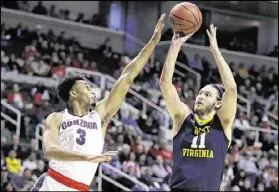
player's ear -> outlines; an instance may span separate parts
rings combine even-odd
[[[77,97],[77,93],[75,91],[71,90],[69,93],[72,98],[76,98]]]
[[[218,110],[220,109],[222,105],[222,101],[217,101],[217,103],[215,105],[215,109]]]

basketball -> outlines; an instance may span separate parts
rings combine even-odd
[[[182,32],[186,35],[198,31],[201,26],[203,18],[200,9],[194,4],[188,2],[184,2],[178,4],[174,6],[170,12],[170,15],[169,15],[171,26],[174,31]]]

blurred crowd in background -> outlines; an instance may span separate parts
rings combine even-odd
[[[1,1],[1,6],[12,9],[25,11],[34,13],[35,14],[44,15],[52,17],[57,18],[74,21],[91,25],[95,25],[104,27],[108,27],[108,22],[106,17],[102,17],[98,14],[94,14],[92,17],[81,12],[77,14],[71,12],[71,10],[65,9],[59,9],[58,11],[54,3],[48,10],[44,5],[42,1],[38,1],[37,5],[33,7],[28,1]],[[257,34],[257,28],[252,28],[250,29],[244,30],[234,33],[227,31],[218,31],[218,39],[219,47],[235,51],[240,51],[250,53],[257,53],[257,42],[255,42],[256,36],[250,34]],[[196,32],[194,36],[188,42],[195,44],[208,46],[209,44],[206,34],[202,33],[208,27],[203,23],[200,30]],[[172,38],[172,28],[167,28],[162,37],[162,41],[170,41]],[[278,57],[278,46],[275,46],[272,52],[266,53],[264,54],[273,57]],[[202,12],[205,11],[201,9]]]
[[[278,75],[275,70],[264,65],[260,67],[254,65],[247,69],[244,64],[229,63],[238,87],[238,94],[248,99],[252,104],[250,117],[244,112],[238,111],[234,125],[233,140],[226,159],[226,165],[220,191],[274,191],[278,189],[278,136],[265,132],[260,132],[259,139],[260,144],[255,142],[255,132],[249,130],[249,127],[262,127],[268,130],[274,129],[267,122],[273,120],[266,117],[268,112],[278,116]],[[108,74],[117,79],[123,69],[131,60],[133,56],[112,51],[109,37],[98,49],[83,48],[75,37],[65,38],[65,31],[57,36],[50,30],[47,34],[42,33],[38,27],[34,32],[19,24],[14,29],[1,22],[1,73],[20,74],[58,79],[66,75],[66,67],[75,67]],[[35,131],[37,124],[42,123],[50,112],[63,110],[66,106],[57,99],[55,88],[46,87],[42,82],[36,85],[1,80],[1,99],[22,111],[21,132],[20,137],[14,135],[16,126],[1,118],[1,191],[23,191],[30,190],[37,178],[48,169],[48,160],[44,158],[41,150],[36,150]],[[146,114],[142,114],[142,103],[132,95],[128,93],[126,102],[135,107],[139,111],[139,115],[129,111],[117,114],[116,119],[122,123],[117,125],[113,120],[108,126],[108,132],[105,138],[105,144],[104,151],[119,150],[120,154],[110,162],[115,167],[144,183],[153,191],[169,191],[168,181],[172,172],[172,152],[165,141],[161,141],[159,136],[159,128],[164,122],[164,117],[148,106]],[[147,64],[135,81],[133,87],[138,93],[162,108],[166,107],[159,90],[159,80],[163,63],[155,60],[154,64]],[[20,2],[16,5],[5,0],[5,7],[27,11],[43,15],[103,26],[101,19],[96,16],[89,20],[85,20],[81,13],[77,18],[70,17],[70,10],[62,10],[56,11],[54,5],[49,11],[40,3],[31,10],[28,1]],[[201,86],[211,83],[221,82],[215,64],[208,62],[207,58],[202,57],[197,53],[194,58],[187,58],[187,54],[180,52],[178,57],[179,61],[198,72],[202,75]],[[195,79],[187,74],[185,79],[175,76],[174,83],[181,99],[184,103],[193,108],[196,92]],[[104,167],[104,174],[134,191],[143,189],[126,178]],[[109,191],[121,191],[117,187],[103,180],[102,189]],[[100,80],[96,77],[87,77],[93,82],[98,84]],[[240,50],[236,43],[230,45],[232,50]],[[270,56],[278,57],[278,46]],[[89,189],[96,190],[96,183],[95,179]],[[100,100],[105,96],[105,90],[102,91]],[[163,39],[168,40],[168,30]],[[240,101],[239,105],[246,105]],[[278,125],[278,121],[271,122]],[[11,116],[15,115],[7,112]]]

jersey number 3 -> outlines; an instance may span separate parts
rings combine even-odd
[[[192,141],[191,148],[201,148],[199,149],[205,148],[205,137],[206,133],[204,133],[200,135],[200,142],[199,146],[197,143],[198,139],[199,136],[195,136]]]
[[[82,129],[78,129],[77,132],[79,135],[78,139],[77,137],[76,140],[77,144],[81,145],[85,144],[86,138],[85,140],[86,135],[86,131]]]

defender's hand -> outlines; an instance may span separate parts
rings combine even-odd
[[[153,34],[152,38],[155,42],[156,44],[160,41],[161,37],[161,33],[165,25],[164,23],[165,15],[166,14],[162,14],[159,20],[158,21]]]
[[[176,46],[180,48],[194,33],[192,33],[186,36],[181,32],[173,31],[174,35],[173,33],[172,41],[172,45]]]
[[[210,47],[209,47],[211,52],[213,53],[219,50],[216,36],[217,29],[218,28],[213,26],[215,25],[211,24],[210,27],[210,33],[208,30],[206,31],[209,38],[210,43]]]

